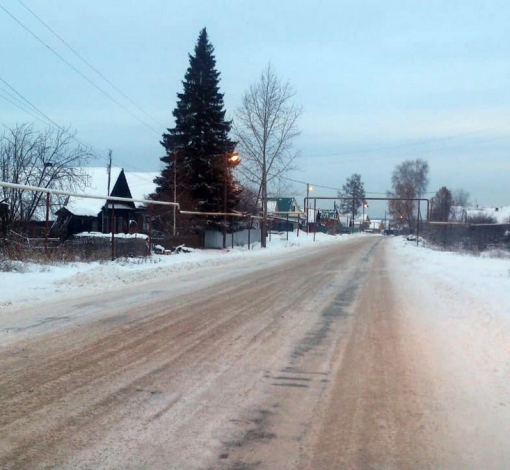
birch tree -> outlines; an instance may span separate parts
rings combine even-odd
[[[236,110],[233,126],[233,130],[243,160],[240,171],[244,177],[258,188],[258,197],[262,204],[262,247],[266,247],[267,209],[267,198],[271,187],[278,187],[283,176],[294,168],[294,163],[299,153],[294,147],[294,140],[300,134],[297,123],[302,111],[292,102],[295,94],[289,82],[282,81],[268,64],[261,74],[258,82],[251,85],[244,95],[240,107]]]

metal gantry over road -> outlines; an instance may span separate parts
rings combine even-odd
[[[421,202],[426,202],[427,207],[426,210],[426,223],[430,223],[429,217],[430,213],[430,203],[429,199],[423,198],[390,198],[372,197],[370,198],[363,198],[364,202],[367,201],[414,201],[418,202],[418,208],[417,221],[419,222],[420,212],[420,206]],[[314,213],[317,211],[316,204],[316,200],[343,200],[347,201],[358,200],[361,198],[343,197],[309,197],[308,195],[304,199],[304,206],[307,212],[307,218],[308,216],[308,205],[310,200],[313,199],[314,203],[313,209]],[[314,228],[314,240],[315,238],[315,230]],[[419,226],[418,222],[417,224],[417,229]]]

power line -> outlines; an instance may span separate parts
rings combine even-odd
[[[341,189],[315,184],[308,182],[301,181],[286,177],[281,177],[281,179],[282,179],[306,185],[310,184],[312,186],[317,188],[328,189],[338,191]]]
[[[9,102],[23,111],[45,124],[55,127],[63,132],[70,133],[66,129],[59,125],[36,106],[26,98],[4,79],[0,75],[0,81],[6,85],[12,92],[2,88],[0,88],[0,97]],[[106,161],[108,161],[107,157],[103,156],[94,146],[82,140],[71,134],[70,134],[75,141],[84,146],[92,150],[96,153],[96,156]],[[146,173],[146,171],[131,165],[121,165],[122,167],[129,168],[129,167],[134,169],[141,173]],[[6,96],[2,95],[2,93],[8,95]]]
[[[293,182],[312,186],[315,188],[328,189],[336,191],[341,193],[343,191],[339,188],[336,188],[317,184],[303,181],[297,180],[287,177],[281,177],[281,179],[287,180]],[[367,190],[366,195],[382,195],[386,196],[387,192],[368,191]],[[435,194],[435,192],[426,192],[423,194]]]
[[[404,144],[398,144],[389,146],[377,147],[366,149],[356,150],[348,152],[318,155],[314,155],[307,158],[325,158],[349,156],[353,155],[383,151],[412,147],[432,143],[451,140],[489,132],[497,129],[501,129],[501,127],[494,127],[492,128],[484,129],[461,134],[452,135],[444,137],[433,138]],[[355,161],[366,161],[384,158],[388,157],[374,157],[367,159],[360,159]],[[485,140],[486,141],[491,141],[510,137],[510,136],[505,136],[503,137],[497,137]],[[437,150],[437,149],[420,150],[418,153],[424,153]],[[342,163],[346,163],[344,160]]]
[[[32,103],[21,94],[12,86],[5,80],[1,77],[0,76],[0,81],[2,82],[17,95],[25,102],[34,110],[45,118],[47,122],[49,122],[54,126],[62,130],[62,128],[49,117],[40,110]]]
[[[34,118],[47,125],[47,121],[39,115],[26,104],[21,100],[7,90],[0,88],[0,97],[6,101],[12,104],[19,109],[25,112]]]
[[[0,75],[0,81],[3,83],[18,96],[22,99],[21,100],[12,96],[12,94],[9,95],[20,104],[17,104],[3,96],[3,98],[9,101],[20,109],[26,112],[42,122],[48,125],[48,124],[55,127],[61,131],[66,133],[70,135],[75,141],[84,146],[98,153],[98,157],[100,154],[92,145],[85,142],[75,136],[70,134],[68,130],[59,125],[52,119],[43,112],[36,106],[26,98],[4,79]],[[33,114],[34,112],[42,116],[42,118],[37,116]],[[4,94],[6,91],[4,89]],[[29,110],[23,108],[25,107]]]
[[[84,79],[100,92],[141,123],[148,128],[159,135],[161,135],[161,132],[157,130],[149,124],[144,121],[137,116],[127,108],[96,84],[57,52],[41,39],[20,21],[13,15],[4,7],[0,4],[0,8],[6,13],[17,23],[39,42],[43,45],[49,50],[63,62]]]
[[[74,54],[106,82],[148,118],[152,119],[153,121],[164,129],[165,126],[139,106],[120,89],[95,67],[87,60],[81,55],[57,33],[45,22],[34,12],[26,5],[20,0],[18,0],[19,3],[57,38]]]

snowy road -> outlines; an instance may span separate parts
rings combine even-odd
[[[505,469],[510,467],[510,395],[509,330],[499,316],[457,284],[449,284],[439,275],[416,270],[393,241],[382,237],[359,237],[337,245],[316,246],[287,254],[177,273],[170,278],[99,295],[43,302],[22,317],[39,320],[16,324],[4,334],[0,357],[0,469],[58,468],[63,469],[385,469]]]

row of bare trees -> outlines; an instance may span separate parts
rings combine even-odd
[[[392,176],[392,191],[387,191],[387,198],[396,198],[387,202],[391,216],[406,223],[411,232],[415,230],[420,221],[419,206],[415,199],[424,198],[427,191],[429,166],[426,161],[419,159],[406,161],[396,167]],[[466,209],[469,204],[469,193],[461,189],[452,191],[443,185],[430,200],[430,212],[428,216],[431,221],[438,222],[457,222],[475,224],[493,224],[497,222],[495,218],[482,212],[469,215]]]

